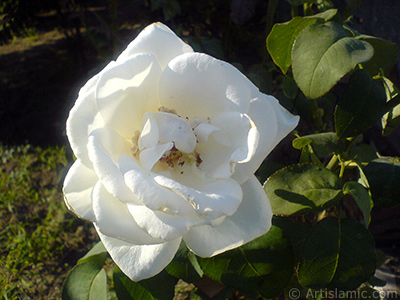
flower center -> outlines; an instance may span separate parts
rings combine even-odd
[[[201,164],[202,161],[199,154],[195,151],[191,153],[183,153],[174,147],[172,149],[164,153],[162,157],[160,158],[158,162],[161,166],[165,166],[171,168],[179,167],[183,167],[186,163],[187,164],[191,165],[195,163],[197,167]]]
[[[195,149],[197,142],[194,130],[189,122],[177,115],[175,111],[162,108],[156,113],[146,113],[143,119],[141,132],[137,131],[132,139],[133,146],[131,150],[134,157],[139,160],[144,168],[148,171],[158,172],[165,171],[179,171],[182,175],[185,164],[198,166],[203,162],[199,154]]]

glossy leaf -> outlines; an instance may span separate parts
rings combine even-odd
[[[102,265],[94,261],[88,261],[83,263],[82,263],[75,266],[68,275],[65,280],[62,292],[62,300],[107,300],[107,282],[106,273]]]
[[[316,153],[321,156],[325,156],[332,153],[339,153],[344,150],[344,146],[343,141],[339,140],[334,132],[326,132],[322,133],[314,134],[305,136],[294,139],[292,143],[293,147],[297,149],[301,149],[307,145],[311,145]]]
[[[291,55],[292,47],[297,36],[304,28],[318,21],[316,20],[318,19],[298,17],[294,17],[291,21],[284,23],[274,25],[267,39],[267,48],[274,62],[282,71],[285,75],[291,64]]]
[[[178,280],[174,277],[170,275],[164,270],[160,273],[154,277],[136,282],[131,280],[116,266],[114,270],[113,278],[114,280],[115,289],[118,299],[123,300],[168,300],[173,299],[175,291],[175,286]]]
[[[315,211],[331,206],[342,196],[339,182],[339,178],[329,170],[323,167],[312,164],[298,164],[279,170],[268,179],[264,184],[264,188],[270,200],[273,213],[277,215],[290,215]]]
[[[313,99],[320,97],[327,93],[343,76],[353,69],[358,64],[369,60],[373,55],[373,47],[367,43],[349,36],[350,33],[339,24],[333,22],[329,22],[324,24],[313,24],[306,27],[298,36],[292,50],[292,67],[294,78],[299,87],[306,97]]]
[[[395,64],[397,59],[399,49],[395,43],[380,38],[364,35],[355,37],[358,39],[367,42],[373,46],[374,50],[374,54],[372,58],[368,61],[362,64],[364,70],[368,72],[371,77],[379,74],[382,69],[385,75],[389,75]]]
[[[392,160],[388,158],[380,158],[375,160],[374,160],[365,167],[363,171],[366,176],[369,183],[373,201],[376,206],[387,207],[391,207],[395,206],[400,205],[400,162]]]
[[[373,207],[373,202],[369,193],[368,190],[358,183],[353,181],[348,181],[343,187],[343,192],[345,195],[348,194],[354,199],[361,211],[363,215],[364,219],[364,223],[367,228],[370,223],[371,219],[371,211]]]
[[[366,281],[374,274],[376,266],[376,255],[373,238],[369,232],[360,224],[356,220],[346,219],[340,220],[332,217],[328,217],[316,224],[311,230],[304,247],[302,258],[298,267],[298,277],[301,285],[315,289],[326,288],[336,288],[340,290],[352,290],[358,287],[362,283]]]
[[[282,229],[278,226],[274,224],[266,234],[235,250],[229,251],[212,258],[204,259],[199,258],[199,262],[206,275],[228,286],[244,291],[257,292],[268,298],[277,296],[286,285],[293,273],[293,258],[292,249],[289,242],[284,238]]]
[[[339,100],[335,114],[335,118],[336,132],[339,138],[352,137],[360,134],[375,124],[382,116],[386,111],[386,97],[384,88],[381,82],[374,80],[363,70],[359,70],[352,74],[349,81],[349,84],[343,95]]]

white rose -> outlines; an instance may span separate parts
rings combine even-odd
[[[268,198],[254,173],[267,155],[297,124],[299,120],[282,107],[274,97],[263,94],[243,75],[231,65],[205,54],[196,53],[163,24],[155,23],[144,29],[119,57],[86,83],[69,115],[67,122],[67,135],[77,159],[67,174],[64,184],[65,201],[68,207],[79,216],[92,221],[105,247],[115,262],[127,276],[136,281],[153,276],[165,268],[172,259],[183,239],[189,249],[200,257],[210,257],[239,246],[267,232],[271,225],[272,214]]]

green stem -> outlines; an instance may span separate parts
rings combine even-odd
[[[334,154],[329,162],[326,167],[327,169],[332,170],[337,166],[338,162],[338,155],[336,154]]]
[[[345,168],[345,166],[346,168],[345,163],[340,156],[338,158],[340,162],[340,166],[341,167],[340,169],[339,178],[342,182],[343,175],[344,177]]]

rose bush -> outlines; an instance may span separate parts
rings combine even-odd
[[[266,156],[297,124],[299,120],[282,107],[274,97],[263,94],[243,75],[231,65],[205,54],[196,53],[163,24],[155,23],[144,29],[119,57],[108,65],[84,85],[67,121],[67,134],[76,158],[64,181],[65,200],[68,207],[79,216],[92,221],[104,245],[117,265],[134,281],[147,278],[159,273],[172,259],[183,239],[189,249],[201,257],[210,257],[243,244],[267,232],[271,225],[272,214],[268,198],[254,174]]]

